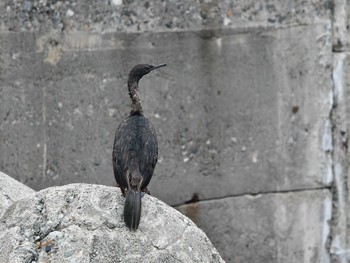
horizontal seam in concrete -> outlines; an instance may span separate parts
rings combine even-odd
[[[142,32],[140,31],[108,31],[101,34],[102,35],[112,35],[116,34],[125,35],[144,35],[158,33],[180,33],[203,32],[207,32],[214,31],[226,33],[227,32],[233,32],[233,34],[239,33],[243,33],[256,32],[263,30],[269,30],[273,31],[282,29],[298,27],[312,26],[323,25],[327,24],[330,19],[326,22],[322,21],[308,21],[296,23],[292,23],[280,24],[279,26],[271,25],[258,25],[255,23],[264,23],[262,22],[257,22],[247,26],[227,27],[223,28],[219,26],[205,27],[201,27],[190,29],[186,29],[168,30],[158,30]],[[81,32],[87,35],[100,35],[96,32],[84,31],[76,31],[72,32],[66,31],[73,34]],[[36,34],[40,33],[39,29],[38,31],[24,31],[20,32],[22,34]],[[14,31],[2,31],[1,34],[11,34],[15,35],[19,32]],[[58,30],[55,32],[60,35],[62,31]]]
[[[226,37],[234,35],[243,34],[257,33],[258,34],[264,32],[272,32],[282,30],[289,28],[296,28],[311,27],[327,24],[322,22],[318,22],[314,23],[306,23],[292,24],[280,25],[279,27],[273,26],[253,26],[230,28],[211,27],[201,28],[190,30],[166,31],[156,31],[140,33],[141,32],[108,32],[104,34],[100,35],[103,42],[104,36],[113,35],[135,35],[135,39],[136,39],[142,36],[156,34],[193,34],[199,38],[208,39],[216,37]],[[91,47],[68,48],[63,48],[65,47],[64,43],[59,43],[62,47],[62,51],[65,53],[75,52],[74,53],[96,52],[112,50],[121,49],[119,50],[123,50],[126,48],[120,48],[113,46],[108,46],[95,48]],[[31,51],[21,52],[22,53],[34,53],[40,55],[45,54],[46,50],[39,51],[35,50],[29,50]],[[83,35],[90,36],[99,35],[90,32]],[[23,33],[30,34],[35,34],[39,32],[28,31]],[[11,31],[7,32],[2,32],[2,34],[16,34]],[[141,48],[139,47],[135,47],[135,50]],[[72,33],[67,33],[68,36]],[[130,46],[127,48],[132,49]]]
[[[257,197],[261,195],[280,194],[296,193],[305,192],[327,190],[331,193],[331,186],[326,186],[324,187],[312,188],[294,189],[290,190],[270,191],[254,193],[246,193],[234,195],[228,195],[220,197],[216,197],[205,199],[201,199],[197,202],[184,203],[173,205],[172,206],[172,207],[176,207],[188,204],[198,203],[203,202],[216,201],[225,199],[229,198],[242,197]]]

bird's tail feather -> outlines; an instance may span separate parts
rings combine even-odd
[[[124,220],[126,224],[127,227],[132,231],[136,231],[138,227],[140,222],[141,212],[141,193],[140,191],[136,191],[132,189],[128,189],[124,208]]]

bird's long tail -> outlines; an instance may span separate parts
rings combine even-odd
[[[141,212],[141,193],[140,191],[136,191],[132,189],[128,189],[124,208],[124,220],[126,224],[127,227],[132,231],[136,231],[138,227],[140,222]]]

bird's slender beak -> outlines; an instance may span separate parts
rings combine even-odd
[[[153,66],[151,70],[152,70],[162,67],[166,66],[166,64],[159,64],[161,65]]]

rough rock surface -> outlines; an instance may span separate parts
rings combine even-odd
[[[131,233],[125,226],[122,218],[124,199],[116,188],[98,185],[78,184],[73,184],[60,187],[47,188],[37,193],[30,198],[13,203],[7,210],[1,219],[0,230],[0,262],[85,262],[223,262],[217,251],[201,229],[179,212],[153,197],[147,195],[143,198],[142,209],[142,217],[139,229],[135,233]]]
[[[20,199],[22,199],[34,193],[35,191],[21,183],[15,180],[9,176],[1,172],[0,173],[0,218],[8,207],[14,202]]]

